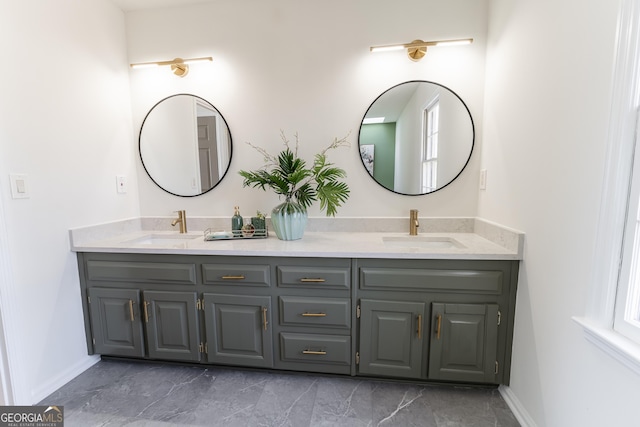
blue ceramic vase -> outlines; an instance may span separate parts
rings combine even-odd
[[[302,238],[303,236],[307,221],[307,210],[297,203],[287,199],[285,202],[275,207],[271,213],[271,220],[273,228],[277,236],[281,240],[297,240]]]

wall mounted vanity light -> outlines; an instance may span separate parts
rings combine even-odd
[[[433,46],[449,46],[470,44],[474,41],[471,37],[466,39],[443,40],[439,41],[429,41],[415,40],[409,43],[380,46],[374,46],[370,48],[370,52],[380,52],[406,49],[408,57],[413,61],[418,61],[426,55],[427,48]]]
[[[139,68],[145,68],[163,66],[171,66],[171,69],[174,74],[180,77],[183,77],[187,75],[189,71],[189,65],[195,63],[212,61],[212,57],[202,57],[198,58],[194,58],[188,59],[176,58],[172,60],[168,61],[163,61],[140,63],[136,63],[130,64],[132,68],[136,69]]]

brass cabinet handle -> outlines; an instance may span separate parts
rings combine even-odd
[[[327,314],[325,313],[312,313],[304,312],[306,313],[301,313],[301,316],[306,317],[326,317]]]
[[[135,321],[134,311],[133,306],[133,302],[130,298],[129,303],[130,320],[133,322]]]
[[[417,316],[417,338],[420,339],[421,339],[422,331],[422,316],[423,315],[419,314]]]
[[[149,322],[148,307],[148,306],[150,303],[146,301],[145,300],[143,306],[144,310],[145,322],[147,323]]]
[[[440,314],[438,314],[436,320],[437,320],[436,327],[436,339],[440,340],[441,331],[442,315]]]
[[[325,351],[316,351],[308,350],[304,350],[303,349],[302,354],[315,355],[325,355],[328,353]]]
[[[305,283],[322,283],[326,281],[325,279],[321,278],[302,278],[301,277],[300,282]]]
[[[266,332],[267,329],[268,322],[267,319],[267,308],[265,307],[262,308],[263,322],[263,327]]]
[[[222,280],[244,280],[246,276],[242,275],[225,275],[227,276],[222,276]]]

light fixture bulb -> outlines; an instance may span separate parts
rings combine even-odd
[[[187,64],[193,64],[205,62],[211,62],[213,58],[209,57],[204,57],[202,58],[197,58],[184,60],[184,63]]]
[[[393,51],[406,49],[404,44],[400,44],[398,45],[391,45],[387,46],[371,47],[370,50],[372,52],[380,52]]]
[[[155,68],[159,67],[159,64],[155,63],[141,63],[139,64],[131,64],[131,67],[134,69]]]
[[[454,46],[471,44],[473,40],[471,39],[463,39],[459,40],[454,40],[437,42],[435,46]]]

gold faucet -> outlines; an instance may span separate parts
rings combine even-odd
[[[410,209],[409,230],[409,234],[413,236],[417,235],[418,233],[419,222],[418,219],[418,210],[414,209]]]
[[[178,218],[173,220],[171,223],[172,227],[179,223],[180,225],[180,233],[187,233],[186,212],[185,210],[179,210],[181,211],[176,211],[178,214]]]

